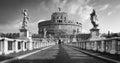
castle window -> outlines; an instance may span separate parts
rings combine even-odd
[[[13,49],[13,45],[12,41],[8,41],[8,50],[12,50]]]
[[[66,17],[63,18],[66,20]]]
[[[59,19],[59,16],[56,18]]]
[[[66,20],[63,21],[66,23]]]
[[[53,18],[54,19],[55,19],[54,15]]]
[[[59,23],[62,23],[62,20],[58,20]]]
[[[18,49],[21,49],[21,42],[18,42]]]
[[[77,23],[78,25],[78,22]]]
[[[61,20],[63,17],[64,16],[61,16]]]

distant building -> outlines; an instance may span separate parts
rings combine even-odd
[[[51,20],[48,20],[38,23],[38,32],[39,34],[43,34],[44,28],[47,30],[47,35],[50,34],[55,36],[55,35],[59,36],[64,35],[69,35],[73,34],[73,33],[75,29],[76,33],[79,33],[77,34],[81,33],[82,29],[82,24],[78,22],[74,22],[74,21],[68,19],[68,16],[66,12],[62,12],[61,11],[57,12],[54,12],[51,16]]]

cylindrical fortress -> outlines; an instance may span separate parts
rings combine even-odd
[[[38,32],[40,34],[44,33],[43,32],[43,29],[46,28],[47,32],[47,34],[62,34],[60,35],[69,34],[67,35],[72,34],[73,34],[73,31],[76,31],[76,33],[80,33],[82,30],[82,24],[78,22],[73,22],[75,21],[68,20],[68,16],[67,13],[63,12],[54,12],[51,16],[51,20],[48,20],[38,23],[38,29],[39,27]]]

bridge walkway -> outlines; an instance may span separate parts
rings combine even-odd
[[[104,60],[90,55],[77,50],[78,49],[70,46],[62,45],[56,45],[54,46],[53,46],[44,50],[38,52],[34,54],[24,57],[23,57],[19,59],[14,60],[8,63],[110,63],[110,61]]]

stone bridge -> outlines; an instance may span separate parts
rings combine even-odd
[[[96,63],[118,63],[120,62],[119,57],[120,59],[120,38],[118,37],[114,38],[113,38],[98,40],[89,40],[77,42],[73,42],[57,44],[54,42],[48,42],[34,41],[30,41],[32,42],[25,40],[12,39],[4,38],[0,38],[0,62],[3,63],[34,63],[91,63],[89,62]]]

